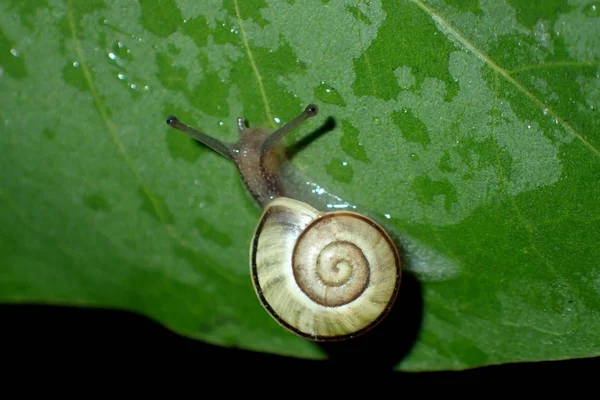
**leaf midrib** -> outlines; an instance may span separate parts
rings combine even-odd
[[[141,186],[145,196],[149,199],[156,214],[158,216],[162,226],[166,229],[169,236],[175,240],[178,244],[195,253],[198,251],[184,239],[181,236],[167,220],[158,203],[157,197],[155,196],[141,176],[136,165],[129,155],[123,144],[120,140],[115,126],[109,116],[95,87],[91,74],[84,57],[80,42],[76,34],[75,23],[73,17],[73,11],[72,0],[68,0],[68,18],[71,35],[75,47],[75,51],[80,62],[86,83],[92,95],[96,107],[106,126],[112,141],[117,148],[119,153],[123,158],[131,171]],[[221,277],[232,283],[239,285],[245,284],[232,275],[224,273],[223,270],[210,264],[206,265]]]
[[[464,46],[469,51],[484,62],[493,70],[503,77],[506,81],[512,85],[519,91],[526,95],[539,109],[545,110],[573,136],[581,141],[595,156],[600,157],[600,151],[589,142],[556,112],[542,101],[526,88],[514,79],[507,70],[501,67],[488,56],[469,41],[447,21],[421,0],[410,0],[427,13],[446,33],[451,35]]]

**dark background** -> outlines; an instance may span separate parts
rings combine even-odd
[[[319,374],[358,368],[346,360],[342,362],[330,361],[311,361],[214,346],[182,337],[143,316],[128,312],[94,309],[28,305],[0,305],[0,359],[4,365],[42,365],[61,371],[60,363],[84,370],[106,364],[132,370],[151,369],[159,373],[168,372],[174,368],[196,369],[220,374],[226,370],[230,374],[260,372],[268,370],[290,372],[301,371]],[[600,367],[600,357],[562,361],[511,364],[479,368],[463,371],[415,373],[385,372],[389,377],[408,380],[412,382],[451,383],[464,383],[469,384],[485,382],[501,383],[518,379],[527,380],[539,375],[548,384],[570,380],[595,371]],[[366,371],[373,371],[372,365],[361,364]]]

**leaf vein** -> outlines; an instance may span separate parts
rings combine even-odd
[[[465,46],[468,50],[485,63],[493,70],[502,76],[507,81],[511,84],[518,90],[528,97],[531,101],[541,109],[546,110],[548,114],[552,116],[572,135],[581,141],[596,156],[600,157],[600,151],[589,142],[583,135],[578,132],[566,121],[553,110],[526,88],[512,77],[509,72],[498,65],[492,59],[477,48],[448,23],[442,16],[438,14],[421,0],[410,0],[422,9],[448,33]]]
[[[545,264],[548,271],[567,286],[570,292],[578,294],[578,290],[574,289],[568,280],[564,277],[560,275],[549,261],[538,248],[535,243],[534,232],[534,225],[524,216],[514,198],[508,191],[504,175],[504,169],[500,158],[500,154],[497,146],[494,146],[498,171],[498,178],[501,189],[506,193],[512,207],[516,214],[517,218],[525,229],[529,238],[529,245],[543,264]],[[552,333],[556,335],[562,335],[571,333],[576,330],[580,324],[580,318],[577,309],[575,313],[576,319],[576,327],[565,332],[551,332],[529,326],[530,328],[535,329],[541,332]],[[494,94],[493,109],[495,109],[498,96],[498,74],[494,74]],[[493,113],[491,127],[493,135],[495,126]],[[507,320],[502,322],[506,324],[510,324]],[[519,267],[523,270],[523,264]],[[577,303],[573,307],[578,308]]]
[[[250,62],[252,68],[258,83],[260,92],[265,108],[265,112],[267,119],[268,123],[272,126],[274,126],[274,118],[273,118],[262,80],[262,77],[259,71],[250,48],[243,25],[243,24],[239,8],[238,1],[234,0],[236,16],[239,25],[243,43]]]
[[[519,68],[512,70],[506,72],[512,74],[516,74],[527,71],[536,70],[555,68],[560,68],[579,67],[583,68],[588,67],[596,67],[600,66],[600,62],[596,62],[590,61],[586,62],[572,61],[563,61],[559,62],[551,62],[539,64],[535,64],[525,65]]]
[[[73,11],[72,0],[68,0],[68,20],[71,33],[71,37],[74,43],[76,53],[79,60],[88,87],[92,95],[96,107],[107,128],[111,139],[117,148],[119,153],[124,159],[130,170],[135,176],[142,188],[144,194],[150,201],[161,223],[166,229],[169,235],[181,245],[195,252],[197,250],[179,235],[172,225],[167,222],[167,218],[159,205],[156,197],[152,192],[141,176],[133,160],[132,160],[118,136],[116,127],[110,118],[94,85],[92,76],[85,60],[80,42],[76,34],[75,23],[73,17]],[[206,265],[218,274],[229,281],[241,284],[240,281],[225,273],[218,268],[208,264]]]

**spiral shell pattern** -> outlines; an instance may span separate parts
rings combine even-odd
[[[392,241],[382,228],[369,219],[359,214],[345,211],[322,213],[302,202],[283,197],[275,200],[267,206],[256,229],[250,253],[253,282],[258,297],[271,316],[283,326],[295,333],[313,340],[329,340],[352,336],[367,330],[380,321],[395,300],[400,282],[401,270],[399,255]]]

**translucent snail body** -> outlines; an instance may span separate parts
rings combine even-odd
[[[281,170],[286,158],[279,144],[280,139],[306,119],[317,115],[319,109],[311,103],[302,113],[275,132],[269,133],[261,128],[250,129],[245,127],[242,117],[237,119],[239,138],[236,143],[222,142],[182,123],[172,116],[166,120],[169,125],[184,132],[234,162],[248,191],[263,210],[250,243],[249,260],[252,283],[259,300],[268,313],[282,326],[300,336],[317,341],[340,340],[360,335],[378,324],[386,315],[396,299],[401,279],[401,262],[396,246],[384,229],[372,220],[358,213],[346,211],[325,212],[297,199],[289,197],[289,184]]]

